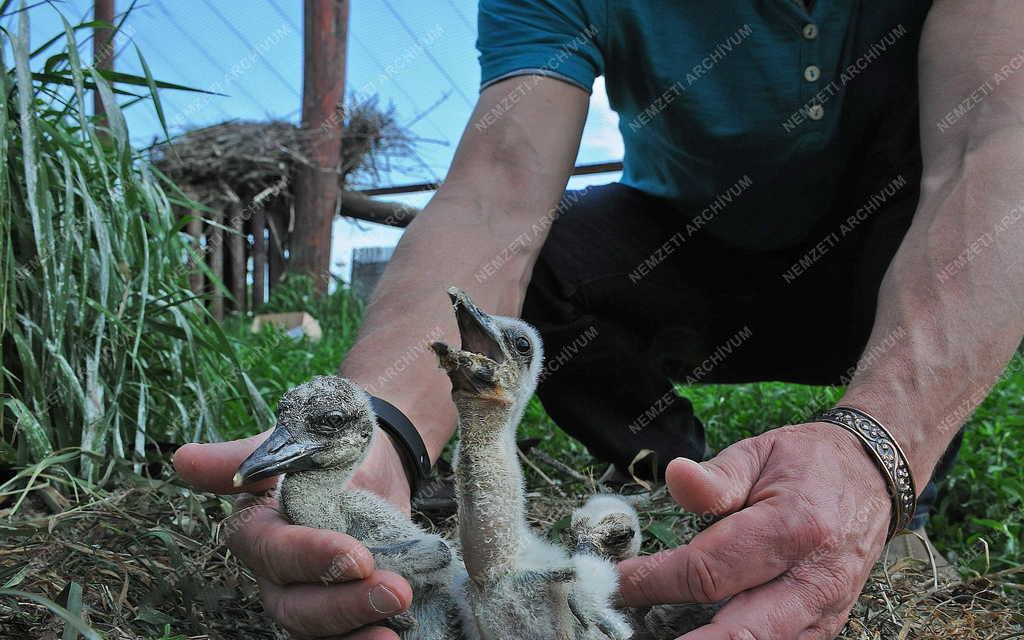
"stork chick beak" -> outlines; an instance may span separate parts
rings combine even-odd
[[[493,318],[477,307],[466,292],[455,287],[450,287],[448,291],[456,316],[463,350],[485,356],[500,364],[506,359],[506,355],[501,345],[502,340],[500,331]]]
[[[457,350],[442,342],[435,342],[431,346],[452,382],[453,391],[464,391],[479,395],[487,392],[494,387],[497,368],[508,358],[501,344],[501,334],[494,319],[477,307],[465,292],[452,286],[448,291],[456,315],[461,341],[461,350]]]
[[[316,454],[323,450],[323,445],[312,442],[307,442],[296,440],[287,428],[279,424],[271,433],[270,437],[266,440],[241,463],[233,479],[234,487],[283,473],[316,468],[319,464]]]

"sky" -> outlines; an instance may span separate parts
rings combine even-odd
[[[142,75],[136,46],[156,79],[224,94],[217,96],[165,90],[161,97],[171,134],[228,120],[299,120],[302,83],[302,0],[138,0],[115,43],[117,70]],[[417,157],[382,175],[378,186],[398,185],[443,179],[459,137],[468,120],[480,82],[475,43],[477,0],[351,0],[347,65],[347,95],[363,98],[376,95],[381,105],[393,107],[398,118],[415,135]],[[620,160],[623,154],[617,116],[609,109],[603,79],[596,80],[578,163]],[[346,273],[353,246],[391,246],[398,242],[401,230],[341,218],[334,225],[332,260],[336,272]],[[91,19],[92,0],[58,0],[29,9],[31,40],[37,45],[63,30],[60,13],[72,24]],[[140,104],[125,110],[129,130],[135,144],[147,145],[164,135],[151,104]],[[613,181],[617,173],[571,179],[570,188]],[[429,192],[388,198],[423,206],[430,198]],[[91,42],[80,45],[84,62],[91,56]],[[130,7],[129,0],[115,0],[118,13]],[[2,20],[7,29],[14,29],[11,16]],[[90,36],[87,30],[77,35],[81,42]]]

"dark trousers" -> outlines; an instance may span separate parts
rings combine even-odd
[[[664,201],[618,183],[567,193],[533,273],[522,316],[540,330],[548,362],[538,392],[547,412],[560,427],[585,444],[594,456],[625,470],[642,449],[654,451],[659,474],[673,457],[705,458],[705,431],[690,402],[677,396],[672,383],[735,383],[772,380],[821,385],[847,383],[865,347],[873,322],[880,282],[911,221],[917,204],[919,175],[911,173],[890,196],[884,187],[892,178],[863,185],[862,198],[850,198],[846,206],[820,224],[798,248],[775,252],[740,251],[711,236],[702,222]],[[854,224],[840,225],[878,193],[887,193],[884,200]],[[935,496],[934,485],[923,496],[918,525],[922,525]],[[960,445],[958,437],[936,477],[945,476]]]

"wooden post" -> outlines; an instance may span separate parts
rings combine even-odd
[[[95,28],[93,39],[93,66],[99,70],[113,70],[114,54],[113,30],[106,28]],[[115,0],[95,0],[94,7],[94,20],[99,20],[113,24],[115,9]],[[105,110],[98,91],[93,92],[94,113],[101,118],[102,124],[106,126]]]
[[[286,264],[284,253],[287,242],[287,238],[284,233],[287,228],[290,206],[284,199],[278,199],[267,212],[268,240],[268,267],[269,289],[271,295],[280,281],[284,273]]]
[[[302,124],[305,140],[305,154],[310,164],[298,166],[295,187],[295,205],[296,225],[290,239],[289,272],[312,276],[320,291],[326,291],[330,258],[332,221],[338,204],[339,188],[338,166],[340,160],[347,33],[349,10],[349,0],[304,0],[304,66]]]
[[[192,253],[189,259],[189,280],[190,290],[197,295],[201,294],[203,289],[204,279],[203,273],[198,267],[195,257],[202,256],[204,250],[201,240],[203,232],[203,224],[200,212],[193,210],[188,213],[193,217],[187,224],[187,231],[191,238],[191,249]]]
[[[267,263],[267,244],[265,238],[265,210],[261,207],[254,211],[251,221],[253,240],[252,248],[253,268],[252,309],[255,309],[264,304],[266,283],[265,274]]]
[[[227,234],[229,239],[228,245],[230,256],[230,270],[228,276],[228,287],[234,299],[233,309],[240,313],[245,311],[246,295],[245,277],[246,273],[246,265],[244,249],[246,242],[242,234],[244,222],[242,218],[243,209],[240,202],[231,202],[228,211],[229,218],[228,226],[234,233]]]
[[[223,229],[217,226],[209,225],[207,229],[207,247],[209,266],[215,281],[208,284],[211,297],[211,313],[218,320],[222,320],[224,316],[224,301],[223,290],[219,285],[224,284],[224,256],[225,246],[224,237],[225,233]],[[211,217],[211,221],[222,225],[224,220],[223,212],[218,209]]]

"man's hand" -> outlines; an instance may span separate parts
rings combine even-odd
[[[716,602],[731,598],[709,624],[684,636],[685,640],[813,640],[834,638],[842,628],[883,547],[890,519],[891,504],[882,474],[854,436],[831,424],[815,423],[780,428],[733,445],[710,461],[700,464],[685,459],[673,460],[666,472],[670,493],[683,508],[704,515],[728,515],[679,548],[621,563],[622,595],[629,606],[686,602]]]
[[[388,629],[370,626],[408,608],[412,598],[411,587],[397,574],[375,570],[372,556],[362,544],[345,534],[289,524],[278,511],[276,497],[243,496],[238,502],[238,511],[224,523],[227,546],[256,574],[265,610],[296,638],[342,637],[360,640],[395,640],[398,636]],[[239,464],[268,434],[262,434],[251,438],[224,443],[183,445],[174,455],[174,465],[181,477],[199,489],[224,494],[240,491],[259,493],[274,489],[278,478],[271,478],[238,490],[231,486],[231,479]],[[386,437],[377,438],[365,463],[352,482],[382,495],[408,511],[409,490],[401,464]]]

